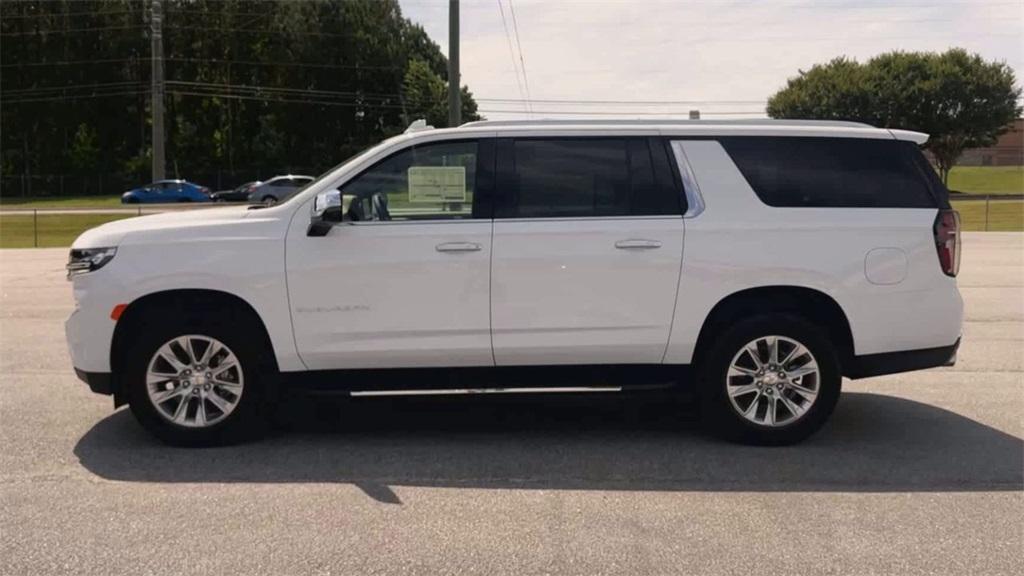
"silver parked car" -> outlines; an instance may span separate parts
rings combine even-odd
[[[289,197],[296,191],[304,187],[315,179],[311,176],[299,175],[283,175],[276,176],[254,187],[249,194],[248,199],[250,203],[261,203],[265,205],[272,205]]]

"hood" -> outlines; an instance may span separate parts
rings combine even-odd
[[[217,208],[187,209],[145,216],[125,218],[90,229],[81,234],[72,244],[72,248],[76,249],[119,246],[128,234],[169,232],[189,228],[204,228],[237,221],[246,217],[249,211],[247,206],[235,206],[233,207]]]

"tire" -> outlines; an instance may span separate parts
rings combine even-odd
[[[136,336],[136,342],[128,351],[124,361],[123,384],[126,388],[131,411],[144,428],[165,443],[177,446],[199,447],[231,444],[257,438],[264,432],[269,418],[268,385],[270,378],[260,361],[272,354],[260,336],[260,329],[242,315],[220,312],[204,313],[189,310],[184,313],[162,313],[150,318]],[[170,420],[176,403],[172,398],[159,407],[151,397],[147,374],[152,367],[161,372],[171,372],[170,364],[160,360],[154,367],[154,357],[161,348],[175,339],[180,343],[187,337],[201,355],[203,350],[197,343],[204,338],[223,345],[237,360],[237,368],[228,370],[220,376],[205,380],[213,372],[193,373],[187,386],[193,395],[182,416],[185,424]],[[185,379],[174,378],[158,386],[170,386],[176,391],[186,387]],[[222,379],[242,384],[237,397],[223,384],[218,384]],[[211,358],[203,371],[215,371],[224,367],[223,360],[215,366],[216,358]],[[218,404],[230,403],[232,399],[236,401],[232,409],[224,413],[216,408]],[[188,358],[182,355],[182,346],[171,347],[179,362]],[[203,420],[211,423],[199,426],[199,403],[204,404]],[[192,416],[191,426],[187,425],[190,412]],[[217,394],[217,399],[212,398],[207,394]]]
[[[837,354],[825,331],[801,317],[787,314],[769,314],[743,320],[717,334],[712,347],[698,366],[698,391],[703,421],[711,431],[731,441],[757,445],[788,445],[804,440],[822,427],[833,411],[841,392],[841,376]],[[772,339],[780,356],[794,353],[782,369],[769,370]],[[758,362],[764,365],[761,372],[747,346],[751,343],[757,346]],[[769,423],[769,410],[773,405],[775,411]],[[816,364],[816,372],[809,371]],[[800,372],[808,372],[796,378]],[[794,343],[804,348],[795,348]]]
[[[277,198],[270,195],[266,195],[261,199],[261,203],[266,206],[274,206],[277,202]]]

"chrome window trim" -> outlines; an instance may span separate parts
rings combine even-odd
[[[645,216],[598,216],[576,217],[544,217],[522,218],[481,218],[477,219],[469,218],[390,220],[386,221],[347,221],[337,224],[348,226],[400,225],[405,224],[433,224],[456,223],[473,223],[490,222],[499,223],[508,222],[512,223],[529,222],[541,222],[564,221],[572,222],[583,221],[609,221],[632,220],[680,220],[684,216],[676,215],[649,215]]]
[[[672,140],[671,143],[684,188],[684,192],[687,203],[687,210],[683,217],[686,218],[694,218],[698,216],[705,210],[705,206],[702,194],[691,166],[686,156],[683,144],[687,141],[679,140]]]
[[[389,225],[425,224],[478,223],[491,222],[491,218],[477,218],[467,217],[465,218],[433,218],[398,220],[377,220],[355,221],[346,221],[336,224],[344,226],[366,226]]]
[[[504,222],[539,222],[562,221],[609,221],[632,220],[678,220],[683,217],[678,214],[673,215],[631,215],[609,216],[580,216],[576,217],[570,216],[538,217],[508,218],[494,218],[495,223]]]

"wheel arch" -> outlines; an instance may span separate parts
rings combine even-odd
[[[134,334],[146,327],[148,315],[156,310],[164,314],[169,311],[186,320],[202,310],[212,310],[231,317],[232,322],[238,322],[241,327],[246,325],[255,331],[268,351],[267,368],[277,371],[278,367],[272,342],[265,324],[254,307],[240,296],[221,291],[208,289],[171,289],[147,294],[132,301],[121,314],[117,321],[111,343],[110,362],[112,377],[112,388],[116,407],[127,402],[123,388],[118,381],[118,376],[122,371],[123,363]]]
[[[816,289],[800,286],[779,285],[744,289],[733,293],[723,298],[711,309],[700,330],[694,352],[693,363],[698,364],[709,350],[716,336],[741,318],[768,313],[788,313],[797,315],[821,327],[827,332],[835,347],[840,363],[841,372],[845,373],[851,363],[854,349],[852,332],[848,318],[840,305],[829,295]]]

